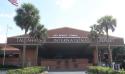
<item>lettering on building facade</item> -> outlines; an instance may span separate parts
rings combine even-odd
[[[48,38],[46,41],[46,43],[91,43],[92,42],[89,38],[85,37],[86,38]],[[17,37],[16,39],[17,41],[15,42],[20,43],[25,43],[23,42],[28,43],[43,43],[43,40],[39,39],[37,39],[29,37]],[[111,42],[114,40],[109,39],[108,41],[106,38],[102,38],[98,39],[98,42]]]

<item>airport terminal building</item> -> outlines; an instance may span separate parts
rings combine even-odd
[[[39,65],[43,66],[48,67],[51,69],[83,69],[87,67],[97,63],[97,56],[96,58],[97,53],[96,48],[95,49],[96,44],[98,45],[98,47],[100,50],[107,49],[107,41],[106,36],[103,36],[99,38],[98,43],[97,43],[92,42],[88,37],[89,32],[88,31],[80,30],[72,28],[66,27],[62,27],[64,28],[59,28],[48,30],[48,37],[45,41],[41,40],[35,39],[32,38],[27,35],[24,35],[9,37],[7,40],[8,45],[19,49],[20,54],[19,55],[18,64],[22,64],[23,63],[26,65],[30,66],[35,65]],[[111,36],[110,35],[109,40],[108,40],[111,46],[111,48],[114,48],[124,46],[124,42],[123,38]],[[101,57],[105,56],[100,52],[99,52],[100,57]],[[25,53],[24,55],[23,52],[23,48],[26,47]],[[103,60],[103,58],[102,58],[98,60]],[[25,58],[24,56],[25,55]]]

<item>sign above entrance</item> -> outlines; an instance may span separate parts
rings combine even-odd
[[[68,38],[79,38],[81,37],[75,34],[55,34],[50,37],[52,38],[65,38],[63,37]]]
[[[8,44],[14,44],[19,45],[17,44],[21,45],[26,44],[31,45],[29,44],[33,45],[31,44],[35,45],[36,44],[51,43],[87,43],[92,44],[90,43],[94,43],[96,42],[92,42],[88,37],[76,38],[78,37],[74,38],[76,37],[72,38],[73,37],[67,38],[69,37],[55,38],[49,37],[49,38],[45,40],[47,41],[44,40],[36,39],[29,37],[16,37],[14,38],[15,37],[8,39]],[[102,44],[102,45],[107,43],[108,42],[111,44],[118,45],[119,44],[123,44],[123,40],[121,39],[111,39],[107,40],[106,38],[99,38],[98,42],[96,43],[101,44]]]
[[[52,38],[52,42],[57,43],[90,43],[90,40],[87,38]]]
[[[7,39],[7,43],[11,45],[22,45],[26,44],[29,45],[33,45],[47,43],[83,43],[92,44],[96,44],[98,43],[100,45],[107,45],[107,41],[108,42],[112,45],[124,45],[124,41],[123,38],[116,37],[110,36],[108,37],[111,38],[107,40],[106,36],[103,36],[98,39],[97,43],[90,40],[88,37],[89,32],[87,31],[80,30],[71,28],[63,27],[65,28],[60,28],[56,29],[48,30],[48,38],[45,40],[35,39],[30,37],[22,35],[20,36],[11,37]]]

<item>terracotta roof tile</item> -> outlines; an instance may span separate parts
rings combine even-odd
[[[8,45],[6,45],[6,49],[5,50],[8,51],[19,51],[19,49]],[[3,50],[4,50],[4,47],[5,49],[5,44],[0,44],[0,49]]]

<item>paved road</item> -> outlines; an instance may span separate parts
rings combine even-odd
[[[0,74],[6,74],[6,71],[0,71]]]
[[[83,71],[75,71],[73,72],[48,72],[48,74],[87,74]]]

